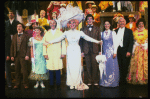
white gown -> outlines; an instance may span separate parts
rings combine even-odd
[[[67,52],[66,57],[67,55],[67,79],[66,84],[69,86],[75,86],[75,89],[81,90],[88,89],[90,88],[82,82],[81,71],[81,50],[79,44],[80,37],[81,37],[86,40],[92,42],[98,43],[98,41],[86,35],[81,31],[75,30],[68,30],[70,31],[65,31],[63,35],[56,39],[49,42],[49,43],[53,43],[58,42],[66,38],[67,38],[68,42]]]

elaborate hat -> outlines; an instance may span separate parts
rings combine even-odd
[[[121,17],[124,18],[123,14],[119,13],[115,14],[114,15],[113,19],[115,22],[119,22],[118,21]]]
[[[74,7],[70,4],[69,3],[65,9],[63,8],[62,10],[60,7],[60,14],[61,14],[58,20],[59,20],[62,27],[67,27],[67,24],[70,20],[75,19],[79,21],[79,24],[82,20],[83,18],[84,20],[84,13],[82,13],[82,10],[78,9],[80,8],[76,6]]]
[[[24,26],[31,26],[32,23],[38,22],[38,15],[35,15],[35,14],[31,16],[31,20]]]

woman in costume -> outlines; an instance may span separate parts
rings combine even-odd
[[[134,22],[134,15],[132,14],[131,13],[128,17],[130,22],[126,24],[126,28],[130,29],[134,32],[136,29],[136,22]]]
[[[36,17],[32,16],[31,21],[26,24],[27,28],[28,27],[30,28],[25,31],[27,32],[29,37],[35,37],[36,36],[35,29],[36,26],[39,26],[38,20],[38,16],[34,16]]]
[[[118,46],[116,44],[116,35],[115,31],[112,31],[110,22],[109,21],[105,21],[104,26],[105,27],[103,32],[101,32],[101,38],[103,42],[102,48],[104,49],[102,49],[103,53],[101,54],[105,55],[107,60],[105,64],[106,68],[106,71],[103,71],[106,73],[102,74],[102,78],[100,78],[100,86],[109,87],[115,87],[119,86],[119,68],[117,58],[117,50]]]
[[[48,78],[46,74],[46,61],[43,55],[43,39],[44,41],[43,37],[44,31],[42,28],[43,27],[35,27],[35,31],[36,35],[35,37],[31,37],[29,40],[29,46],[31,46],[31,56],[32,66],[32,70],[29,76],[29,79],[34,80],[36,80],[36,86],[35,84],[34,88],[38,88],[39,84],[39,80],[41,82],[40,84],[42,88],[46,88],[45,87],[43,83],[43,80],[48,80]]]
[[[132,55],[133,53],[130,64],[129,73],[127,79],[128,83],[135,84],[147,84],[148,82],[148,29],[147,31],[144,27],[146,23],[144,19],[141,18],[141,20],[140,18],[136,24],[138,28],[138,29],[134,31],[136,32],[133,32],[133,36],[134,36],[135,43],[133,47],[133,50]]]
[[[69,30],[64,32],[63,35],[55,39],[44,44],[45,45],[50,44],[61,41],[62,40],[66,38],[67,38],[68,42],[67,52],[66,56],[67,54],[67,79],[66,84],[71,88],[69,89],[74,89],[75,86],[75,89],[80,90],[89,89],[89,87],[85,84],[83,83],[81,73],[82,72],[81,67],[81,50],[79,44],[78,45],[79,41],[80,37],[81,37],[88,41],[97,43],[98,44],[101,42],[99,41],[98,41],[86,35],[81,31],[76,30],[76,28],[81,21],[82,19],[79,19],[80,17],[77,18],[73,16],[77,16],[75,14],[71,14],[72,18],[68,19],[67,22],[62,22],[65,23],[63,27],[67,27],[67,23],[68,23],[70,28],[72,29]],[[73,8],[71,7],[73,6],[69,5],[71,8],[66,15],[70,14],[70,11],[74,10],[78,10],[75,8]],[[82,13],[78,13],[83,15],[85,14]],[[78,8],[79,11],[80,9]],[[83,18],[84,18],[84,16],[82,17]]]
[[[93,14],[92,14],[94,18],[94,20],[93,24],[98,27],[100,27],[100,14],[96,12],[97,8],[97,6],[96,5],[92,5],[92,8]]]
[[[86,8],[88,9],[85,9],[85,18],[86,16],[86,15],[91,14],[93,14],[92,7],[93,3],[94,4],[96,3],[93,1],[87,1],[86,4]]]
[[[59,9],[62,7],[60,6],[61,2],[59,1],[51,1],[47,9],[47,12],[48,20],[51,20],[52,18],[52,12],[56,11],[59,16],[59,11],[60,13]]]
[[[65,31],[63,35],[60,37],[47,43],[45,43],[45,45],[50,44],[61,41],[62,40],[66,38],[67,38],[68,42],[69,46],[68,44],[67,51],[67,82],[66,82],[69,87],[70,85],[70,89],[73,89],[75,86],[75,89],[81,90],[88,89],[88,86],[86,85],[82,82],[81,71],[81,53],[80,46],[78,44],[80,37],[84,38],[86,40],[91,42],[100,43],[100,41],[98,41],[94,39],[93,39],[86,35],[81,31],[79,31],[75,29],[77,25],[76,26],[76,22],[75,19],[73,19],[69,21],[69,23],[71,30],[67,31]]]

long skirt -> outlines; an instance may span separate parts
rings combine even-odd
[[[127,82],[133,84],[147,84],[148,82],[148,54],[147,50],[144,49],[139,46],[138,46],[135,48],[134,55],[131,59],[129,70],[129,73],[127,77]]]

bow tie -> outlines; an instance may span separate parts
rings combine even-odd
[[[108,33],[109,32],[105,32],[107,36]]]
[[[88,28],[93,28],[93,26],[89,25]]]
[[[18,34],[18,38],[19,37],[24,34]]]

